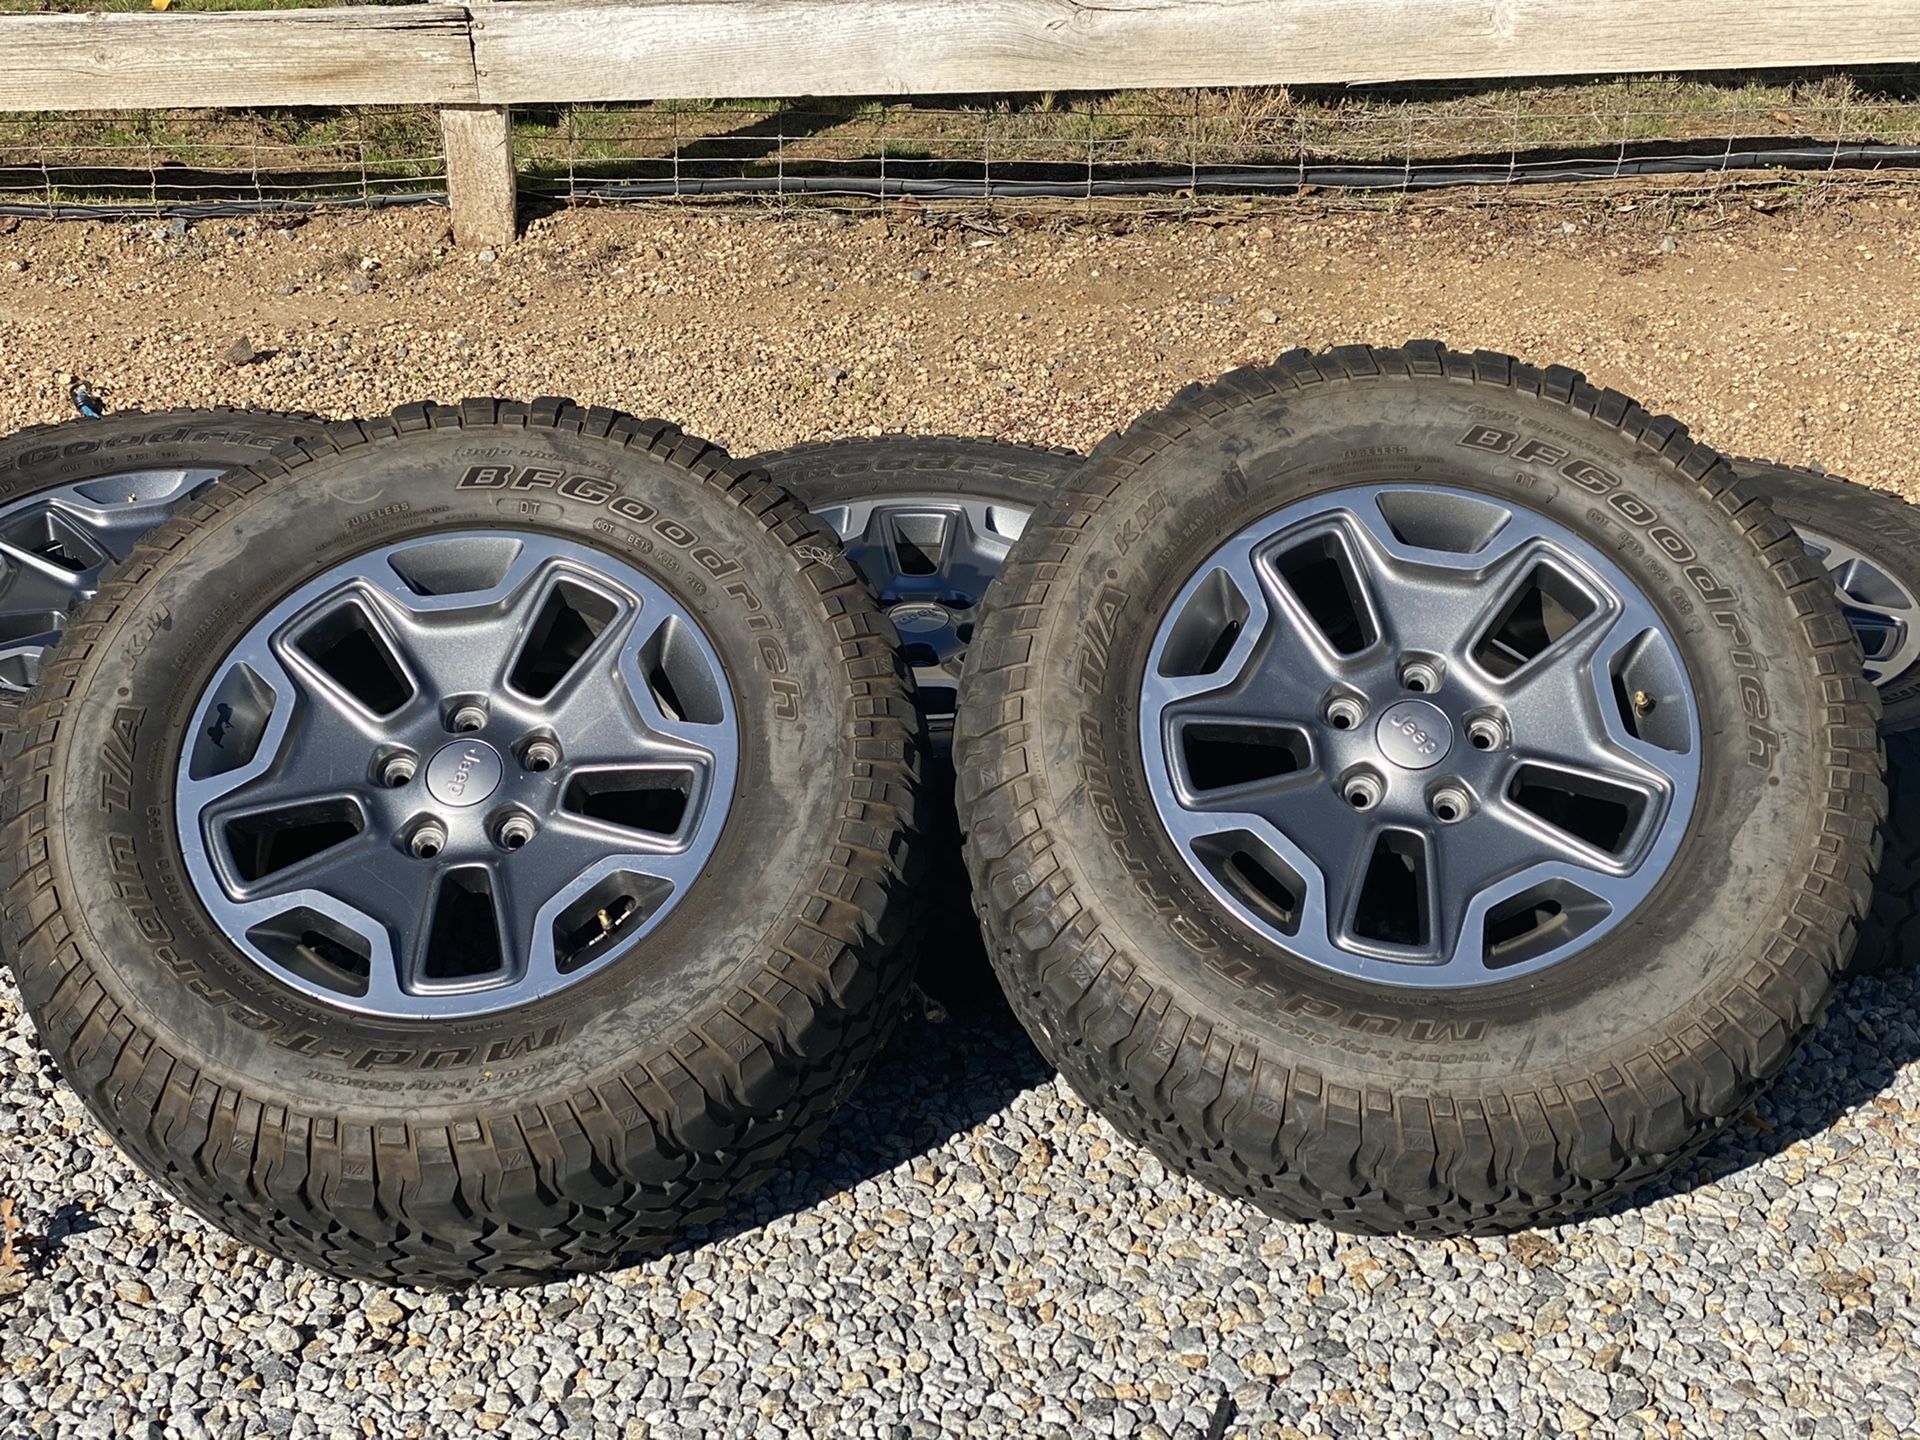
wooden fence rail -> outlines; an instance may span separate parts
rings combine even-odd
[[[232,13],[0,15],[0,111],[414,103],[444,108],[451,204],[462,243],[501,244],[513,234],[513,162],[504,106],[580,101],[1053,91],[1392,81],[1920,62],[1920,0],[1329,0],[531,0],[469,3]]]

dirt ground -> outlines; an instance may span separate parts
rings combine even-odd
[[[1864,191],[1809,207],[1762,210],[1743,200],[1689,213],[1630,201],[1409,212],[1271,211],[1216,223],[1109,213],[985,220],[912,210],[881,216],[722,210],[567,211],[538,220],[503,254],[454,251],[441,210],[320,216],[292,226],[256,219],[165,224],[19,222],[0,234],[0,429],[67,417],[69,376],[104,392],[114,409],[217,403],[369,414],[415,398],[557,393],[675,420],[742,453],[812,438],[893,430],[964,432],[1084,447],[1185,384],[1288,348],[1430,336],[1570,364],[1688,422],[1721,449],[1824,466],[1920,498],[1908,458],[1920,436],[1920,199]]]

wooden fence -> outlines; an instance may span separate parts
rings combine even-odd
[[[516,104],[665,99],[777,98],[807,95],[918,95],[1396,81],[1920,62],[1920,0],[1334,0],[527,0],[232,13],[0,15],[0,111],[410,103],[441,108],[456,239],[465,245],[501,245],[515,232],[515,176],[508,108]]]

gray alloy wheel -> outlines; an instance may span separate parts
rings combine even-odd
[[[317,998],[383,1017],[447,1018],[524,1005],[566,987],[634,946],[668,914],[704,867],[726,818],[739,760],[733,701],[713,646],[686,608],[633,566],[568,541],[526,533],[466,531],[385,546],[326,571],[275,606],[249,630],[215,671],[197,706],[175,785],[181,844],[200,899],[233,944],[279,979]]]
[[[902,654],[912,671],[929,724],[949,726],[957,704],[960,674],[977,619],[976,611],[1031,511],[1024,507],[980,499],[907,494],[824,505],[813,512],[841,537],[849,560],[868,582],[899,635]]]
[[[1837,591],[1841,608],[1862,647],[1866,675],[1880,692],[1884,706],[1881,729],[1890,733],[1920,724],[1920,509],[1893,493],[1822,471],[1761,460],[1737,459],[1733,466],[1795,529],[1811,557],[1827,571]]]
[[[17,700],[37,681],[42,653],[56,641],[67,616],[96,591],[106,566],[125,557],[139,537],[169,516],[175,506],[219,477],[227,467],[144,467],[50,489],[0,507],[0,564],[4,590],[0,595],[0,694]]]
[[[1827,569],[1834,582],[1843,612],[1862,645],[1866,677],[1878,687],[1909,673],[1920,660],[1920,599],[1901,575],[1873,555],[1804,523],[1795,526],[1810,555]]]
[[[969,659],[953,748],[967,861],[991,963],[1035,1045],[1104,1118],[1191,1177],[1280,1214],[1369,1233],[1478,1234],[1558,1222],[1626,1197],[1743,1113],[1817,1019],[1867,906],[1883,811],[1878,700],[1827,573],[1726,461],[1675,423],[1565,369],[1422,343],[1290,354],[1192,387],[1103,443],[1028,527],[1004,565]]]
[[[807,444],[755,457],[754,461],[839,535],[848,556],[896,627],[936,753],[948,746],[965,656],[993,580],[1032,513],[1078,470],[1083,458],[1074,452],[971,437],[892,435]]]
[[[923,836],[931,867],[916,930],[922,938],[918,983],[943,1005],[999,1008],[1002,1000],[983,953],[963,863],[949,755],[961,672],[975,627],[991,607],[990,584],[1030,516],[1059,492],[1084,461],[1077,453],[974,437],[888,435],[811,443],[757,457],[753,461],[840,535],[851,562],[891,619],[916,682],[916,705],[926,721],[929,755]]]
[[[1162,620],[1145,672],[1138,724],[1147,779],[1160,818],[1200,882],[1247,923],[1303,957],[1357,979],[1413,987],[1474,985],[1546,968],[1594,942],[1633,911],[1661,881],[1685,833],[1700,775],[1700,720],[1683,661],[1665,623],[1633,581],[1592,545],[1549,517],[1457,488],[1378,484],[1334,492],[1287,507],[1245,529],[1200,565]]]
[[[77,616],[6,737],[11,867],[1,940],[27,1009],[64,1077],[138,1165],[216,1225],[285,1259],[388,1284],[524,1283],[603,1269],[672,1244],[774,1174],[791,1148],[818,1135],[892,1032],[913,976],[899,949],[923,881],[919,717],[888,627],[828,530],[763,475],[673,426],[552,398],[523,403],[478,398],[335,425],[228,475],[140,542]]]
[[[234,467],[267,457],[275,447],[319,430],[320,421],[266,412],[206,410],[150,414],[131,412],[34,428],[0,439],[0,718],[10,716],[39,676],[43,655],[58,639],[69,616],[96,591],[107,568],[123,559],[142,536]]]

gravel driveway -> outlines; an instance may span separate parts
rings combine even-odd
[[[1193,1437],[1584,1435],[1758,1437],[1914,1434],[1920,1381],[1915,1238],[1920,1072],[1912,974],[1853,982],[1777,1090],[1694,1166],[1623,1214],[1506,1241],[1369,1241],[1270,1220],[1175,1177],[1113,1134],[1048,1074],[966,953],[933,958],[966,997],[911,1018],[812,1158],[788,1170],[724,1229],[630,1271],[536,1290],[426,1296],[338,1283],[262,1258],[174,1208],[106,1145],[39,1053],[10,986],[0,986],[0,1206],[12,1205],[14,1266],[0,1268],[0,1436],[366,1437],[1091,1435]],[[123,405],[225,401],[352,411],[430,393],[563,391],[677,416],[744,451],[821,434],[906,426],[1082,444],[1182,383],[1286,345],[1431,333],[1571,362],[1688,418],[1724,447],[1827,462],[1909,490],[1920,305],[1914,227],[1889,200],[1881,209],[1789,217],[1736,214],[1673,249],[1637,214],[1563,232],[1562,212],[1256,220],[1216,232],[1185,226],[993,234],[788,219],[566,214],[492,264],[438,250],[439,216],[319,220],[297,231],[25,226],[0,241],[0,427],[60,416],[60,375],[81,373]],[[242,334],[264,357],[238,366],[220,358]]]

